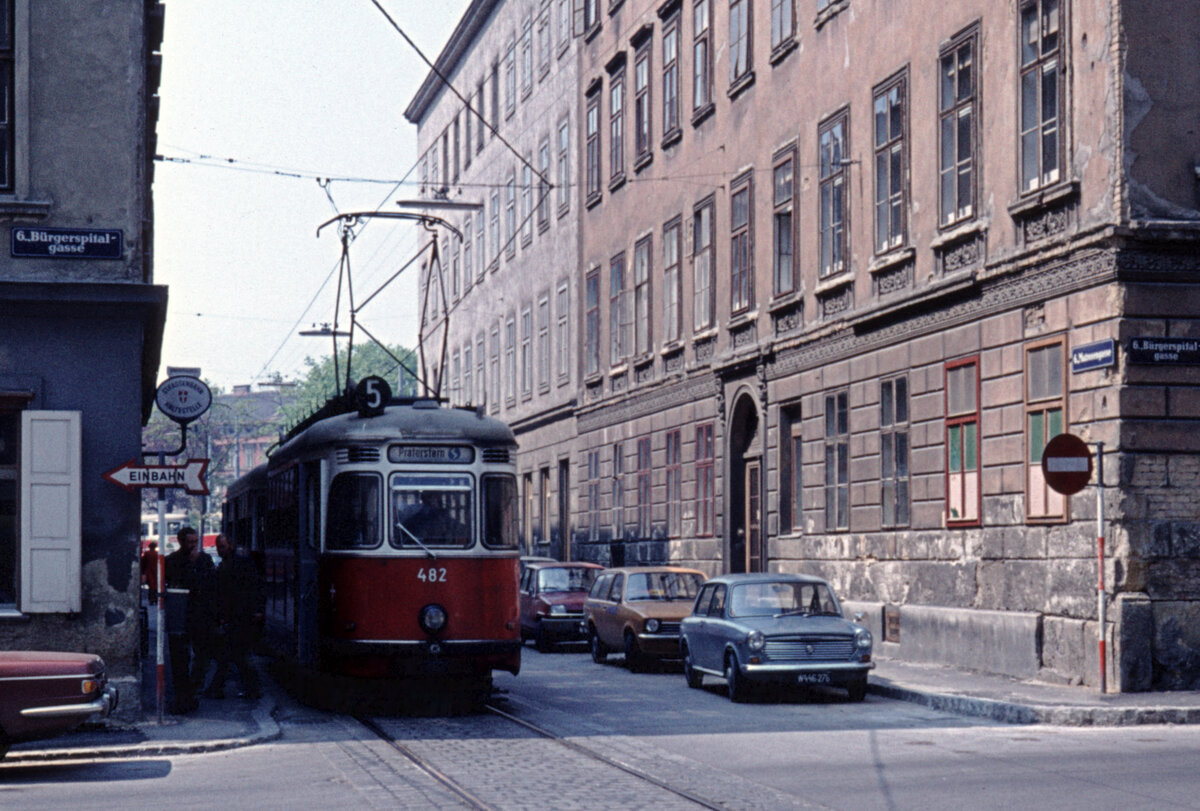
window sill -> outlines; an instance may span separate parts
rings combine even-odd
[[[676,340],[663,345],[660,350],[660,355],[664,357],[664,358],[673,356],[683,351],[685,345],[681,340]]]
[[[916,255],[916,250],[912,247],[906,247],[893,250],[874,259],[868,267],[868,273],[877,274],[914,260]]]
[[[602,192],[594,192],[589,194],[585,202],[585,206],[587,209],[591,209],[601,202],[602,198]]]
[[[1080,190],[1080,184],[1078,180],[1067,180],[1041,189],[1010,204],[1007,211],[1015,220],[1035,214],[1048,207],[1077,198]]]
[[[489,264],[488,269],[491,273],[495,273],[499,270],[500,264],[498,258]]]
[[[835,0],[828,6],[819,12],[814,21],[814,28],[819,30],[834,17],[848,8],[850,4],[850,0]]]
[[[930,246],[933,250],[938,250],[966,239],[986,232],[988,224],[985,220],[974,220],[945,231],[931,241]]]
[[[533,238],[532,232],[528,234],[523,234],[520,238],[520,245],[522,249],[528,248],[532,244]]]
[[[789,55],[798,48],[798,44],[793,35],[778,44],[772,51],[769,57],[769,63],[774,67],[784,60]]]
[[[583,41],[586,43],[590,43],[598,34],[602,28],[602,24],[598,21],[593,24],[593,26],[585,31],[583,35]]]
[[[718,326],[712,326],[700,331],[695,332],[691,339],[693,345],[704,343],[716,338],[719,332]]]
[[[749,326],[757,321],[758,315],[757,310],[751,310],[732,316],[726,326],[727,331],[731,332],[738,331]]]
[[[692,115],[691,122],[693,127],[697,127],[712,115],[715,111],[715,105],[712,101],[695,110]]]
[[[662,149],[666,150],[682,140],[682,130],[677,126],[664,134],[661,144]]]
[[[623,361],[613,366],[609,369],[608,373],[610,377],[616,377],[625,374],[628,369],[627,361]]]
[[[626,183],[626,177],[623,171],[620,173],[612,177],[608,187],[610,192],[614,192]]]
[[[0,217],[10,217],[16,219],[43,219],[48,216],[53,205],[51,201],[20,199],[9,197],[0,197]]]
[[[647,352],[632,359],[631,363],[635,371],[643,369],[653,363],[654,359],[654,354],[651,352]]]
[[[753,70],[749,70],[747,73],[737,79],[729,88],[727,92],[728,97],[733,100],[740,96],[743,92],[754,84],[755,80],[755,74]]]
[[[640,173],[641,170],[650,165],[653,161],[653,152],[648,151],[637,158],[632,166],[635,173]]]
[[[548,219],[539,220],[537,227],[537,231],[538,235],[543,234],[549,230],[550,224]]]
[[[845,271],[841,271],[836,275],[828,278],[818,283],[814,290],[814,294],[819,295],[824,295],[850,285],[854,282],[853,276]]]
[[[566,203],[559,206],[557,213],[558,219],[561,219],[569,213],[570,209],[569,203]]]
[[[773,314],[785,310],[791,309],[799,303],[803,301],[803,289],[799,289],[788,293],[782,294],[771,300],[767,308],[769,313]]]

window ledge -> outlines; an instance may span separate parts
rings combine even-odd
[[[602,192],[592,192],[587,198],[585,202],[585,208],[591,209],[602,201]]]
[[[699,126],[702,123],[715,112],[715,105],[712,101],[695,110],[694,111],[691,120],[693,127]]]
[[[753,70],[749,70],[747,73],[737,79],[729,88],[727,92],[728,97],[732,100],[740,96],[743,92],[754,84],[755,80],[755,74]]]
[[[641,170],[650,165],[653,161],[654,156],[652,151],[648,151],[637,158],[632,166],[635,173],[640,173]]]
[[[492,261],[488,266],[488,270],[493,273],[498,272],[500,265],[498,258]]]
[[[52,201],[20,199],[9,197],[2,197],[0,201],[0,217],[10,217],[16,219],[43,219],[48,216],[53,205]]]
[[[678,127],[676,127],[665,133],[664,133],[661,144],[662,149],[666,150],[668,148],[673,146],[682,139],[682,130]]]
[[[773,313],[792,308],[803,300],[803,288],[778,296],[771,301],[768,306],[768,312]]]
[[[660,354],[664,357],[668,357],[677,354],[683,350],[685,345],[682,341],[677,340],[664,344],[660,350]]]
[[[623,361],[611,367],[608,373],[610,377],[614,377],[622,375],[626,373],[628,369],[628,365],[627,361]]]
[[[944,232],[930,242],[930,248],[938,250],[946,246],[986,232],[989,222],[977,219]]]
[[[583,39],[585,43],[590,43],[598,34],[602,28],[601,22],[597,21],[593,26],[584,32]]]
[[[1014,219],[1022,218],[1034,214],[1047,207],[1063,202],[1077,198],[1079,194],[1080,186],[1079,181],[1073,179],[1043,188],[1027,197],[1022,198],[1010,204],[1007,210]]]
[[[558,207],[557,216],[560,219],[567,215],[570,211],[570,207],[569,202],[563,204]]]
[[[731,332],[738,331],[756,322],[758,317],[758,310],[752,310],[747,312],[741,313],[731,318],[726,326],[727,330]]]
[[[642,369],[653,363],[654,359],[654,355],[652,352],[648,352],[633,358],[631,362],[635,371]]]
[[[537,231],[539,235],[544,233],[549,230],[550,224],[548,219],[538,221]]]
[[[897,249],[878,257],[872,261],[868,268],[869,273],[874,274],[882,272],[900,265],[914,260],[916,255],[916,250],[912,247],[906,247]]]
[[[523,233],[520,238],[520,245],[522,249],[527,248],[532,242],[533,238],[532,233],[525,234]]]
[[[777,65],[798,48],[798,44],[794,36],[792,36],[778,44],[772,51],[769,57],[769,63],[773,66]]]
[[[693,345],[699,344],[716,338],[719,332],[718,326],[713,326],[694,333],[691,340]]]
[[[621,173],[611,178],[608,188],[610,192],[615,191],[625,184],[626,181],[626,177],[623,171]]]
[[[850,4],[850,0],[834,0],[824,9],[819,12],[814,20],[814,28],[820,29],[835,16],[848,8]]]
[[[818,283],[813,291],[817,295],[824,295],[832,291],[838,290],[845,286],[851,285],[854,281],[853,275],[843,271],[837,275],[826,279]]]

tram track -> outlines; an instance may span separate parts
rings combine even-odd
[[[515,716],[489,703],[483,707],[486,713],[521,728],[591,761],[622,772],[640,781],[667,792],[697,807],[724,811],[727,806],[660,779],[649,773],[564,737],[550,730]],[[502,808],[479,797],[476,792],[438,767],[433,761],[397,739],[372,718],[356,715],[355,719],[425,774],[451,792],[469,806],[480,811],[498,811]]]

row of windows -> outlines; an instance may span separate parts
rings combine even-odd
[[[980,31],[974,25],[953,38],[939,54],[939,225],[954,227],[977,216],[979,146],[976,117],[980,96],[975,66]],[[1032,191],[1059,181],[1060,57],[1062,20],[1058,0],[1032,0],[1021,7],[1023,53],[1021,158],[1023,190]],[[881,82],[873,92],[875,252],[882,256],[908,245],[909,180],[908,157],[908,69]],[[844,108],[817,125],[818,194],[817,277],[823,280],[848,271],[848,171],[857,162],[849,158],[849,108]],[[608,260],[609,362],[614,365],[650,350],[651,335],[651,285],[641,291],[637,279],[650,278],[651,250],[648,236],[634,248],[635,280],[627,281],[624,251]],[[774,154],[769,172],[772,297],[794,294],[798,281],[798,149],[793,145]],[[756,303],[754,256],[755,173],[752,169],[731,180],[729,196],[729,313],[732,318],[752,311]],[[715,195],[697,203],[692,220],[692,327],[697,333],[716,326]],[[683,280],[679,272],[681,220],[673,220],[663,227],[662,340],[667,344],[681,339]],[[609,79],[609,166],[613,184],[624,177],[624,66],[618,59]],[[598,200],[601,192],[600,82],[595,82],[586,95],[586,146],[583,157],[589,201]],[[590,375],[601,368],[602,268],[593,268],[586,284],[585,369]],[[640,131],[648,125],[649,101],[635,103],[635,145],[650,142]],[[663,70],[664,99],[677,99],[674,67]],[[695,4],[696,24],[707,33],[708,5],[702,0]],[[674,15],[664,25],[664,54],[675,54],[672,38]],[[638,77],[649,54],[648,38],[635,52]],[[662,114],[664,128],[677,118],[665,107]],[[730,14],[746,3],[732,2]],[[625,299],[631,290],[634,297],[632,306]],[[644,92],[639,78],[636,93]]]
[[[525,16],[518,33],[509,38],[502,54],[491,61],[489,70],[465,91],[469,109],[458,112],[439,138],[434,140],[419,162],[422,193],[444,194],[459,180],[461,171],[470,168],[474,157],[483,151],[485,142],[498,133],[503,122],[515,114],[517,103],[530,95],[536,80],[539,84],[548,77],[552,64],[567,53],[571,37],[570,0],[554,0],[540,11],[535,20],[532,16]],[[501,112],[501,87],[503,83],[503,116]]]
[[[562,387],[570,382],[570,302],[569,285],[563,281],[554,292],[554,314],[551,310],[551,293],[547,291],[538,296],[536,303],[524,305],[518,312],[509,314],[504,320],[494,322],[489,330],[479,332],[473,341],[468,337],[463,345],[452,350],[449,371],[449,396],[454,403],[474,405],[486,405],[492,413],[499,413],[502,403],[505,409],[514,409],[518,403],[533,399],[535,384],[539,394],[549,394],[553,383]]]

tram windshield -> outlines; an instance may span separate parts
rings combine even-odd
[[[392,522],[391,545],[403,548],[437,547],[442,548],[465,548],[471,545],[473,536],[472,481],[470,476],[396,473],[391,478],[391,506]]]

